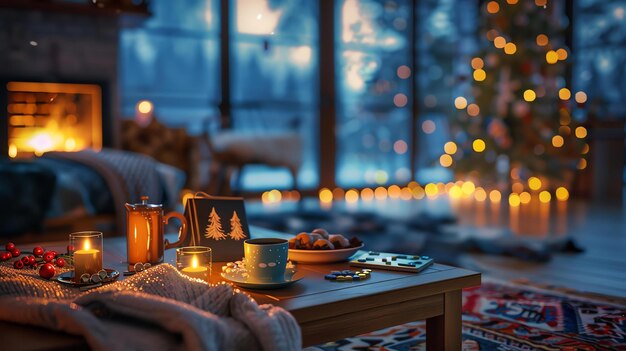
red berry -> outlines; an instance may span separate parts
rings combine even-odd
[[[14,262],[14,268],[18,269],[22,269],[24,266],[24,262],[23,264],[22,260],[18,260]]]
[[[6,244],[5,247],[7,251],[13,251],[15,248],[15,244],[11,242],[10,242]]]
[[[51,250],[50,253],[52,253],[54,256],[56,258],[58,254],[57,251],[53,250]]]
[[[62,258],[60,257],[55,260],[55,262],[56,266],[61,268],[65,266],[65,260]]]
[[[48,279],[52,278],[55,274],[56,273],[55,269],[53,265],[49,263],[44,263],[39,269],[39,274],[42,278],[47,279]]]
[[[48,263],[52,261],[55,257],[56,256],[52,253],[54,252],[45,252],[43,256],[43,260]]]
[[[29,260],[29,265],[34,266],[36,265],[36,258],[33,256],[28,256]]]
[[[67,252],[70,253],[74,251],[75,249],[73,245],[68,245],[67,248]]]
[[[21,258],[22,264],[23,262],[24,266],[26,266],[30,265],[30,261],[28,257],[29,256],[25,256]]]
[[[0,253],[0,260],[4,261],[7,260],[12,257],[11,253],[9,252],[3,251],[5,252]]]
[[[44,252],[43,248],[38,246],[33,249],[33,253],[34,255],[40,257],[38,256],[42,256]]]
[[[14,248],[11,252],[12,257],[17,257],[21,255],[21,251],[17,248]]]

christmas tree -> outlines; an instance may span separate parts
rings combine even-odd
[[[221,219],[216,212],[214,207],[213,207],[209,216],[209,220],[208,224],[206,228],[206,232],[205,237],[210,239],[219,240],[226,239],[226,236],[223,231],[221,223]]]
[[[230,220],[231,228],[231,230],[229,234],[230,238],[236,240],[241,240],[246,238],[246,236],[244,232],[239,218],[236,212],[237,211],[233,211],[233,215]]]
[[[574,170],[586,168],[585,155],[589,149],[584,140],[587,130],[579,124],[584,115],[579,110],[587,99],[584,92],[573,93],[567,88],[566,73],[569,50],[565,45],[563,31],[567,25],[562,2],[539,0],[503,0],[486,2],[481,10],[482,14],[478,54],[468,62],[473,70],[471,94],[456,97],[454,103],[459,112],[451,120],[451,133],[453,140],[446,143],[439,161],[443,167],[453,167],[458,175],[480,180],[484,183],[504,182],[509,183],[523,183],[532,178],[544,179],[542,188],[552,187],[569,182]]]

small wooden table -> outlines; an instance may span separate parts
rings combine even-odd
[[[254,290],[240,289],[247,292],[260,303],[270,303],[284,308],[294,316],[301,327],[304,347],[310,346],[360,334],[417,320],[426,320],[428,350],[461,350],[461,292],[463,288],[480,285],[481,273],[439,264],[435,264],[419,274],[381,270],[373,270],[371,278],[363,281],[347,282],[330,282],[323,277],[332,270],[352,269],[346,261],[341,263],[314,265],[298,264],[296,276],[305,278],[285,289],[271,290]],[[19,340],[22,348],[26,341],[32,349],[81,345],[83,341],[76,337],[36,329],[0,323],[0,330],[7,332],[11,331],[13,340]],[[104,239],[104,260],[106,267],[126,271],[126,242],[124,237]],[[252,237],[285,236],[282,234],[258,228],[252,228]],[[214,261],[212,283],[222,280],[220,273],[222,264]],[[48,249],[64,250],[66,242],[42,244]],[[175,250],[167,250],[165,259],[167,263],[175,264]],[[19,245],[26,250],[37,245]]]

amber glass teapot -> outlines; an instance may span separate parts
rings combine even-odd
[[[164,258],[164,250],[180,246],[185,238],[187,233],[187,222],[185,218],[181,213],[175,212],[170,212],[164,216],[163,211],[162,204],[148,204],[148,196],[142,196],[140,204],[125,204],[127,212],[127,256],[129,265],[133,265],[138,262],[155,264],[162,262]],[[170,243],[164,239],[164,225],[173,217],[179,219],[181,223],[178,242]]]

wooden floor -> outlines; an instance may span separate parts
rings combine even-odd
[[[531,262],[507,256],[479,253],[466,253],[458,260],[464,267],[483,272],[485,277],[494,277],[508,280],[527,279],[535,283],[562,287],[590,293],[615,296],[626,298],[626,209],[622,207],[603,207],[573,200],[565,202],[552,201],[548,207],[534,199],[530,204],[511,209],[506,201],[496,205],[485,202],[440,199],[434,200],[390,200],[347,206],[343,203],[333,203],[333,210],[344,212],[357,212],[364,208],[386,216],[391,220],[410,217],[422,212],[451,212],[458,218],[458,223],[454,225],[453,231],[467,232],[471,235],[491,235],[495,232],[508,231],[512,240],[522,240],[529,243],[562,242],[567,238],[573,238],[575,244],[585,250],[581,253],[553,252],[550,261],[542,263]],[[289,211],[290,204],[270,205],[252,204],[252,211],[280,212],[284,210]]]

